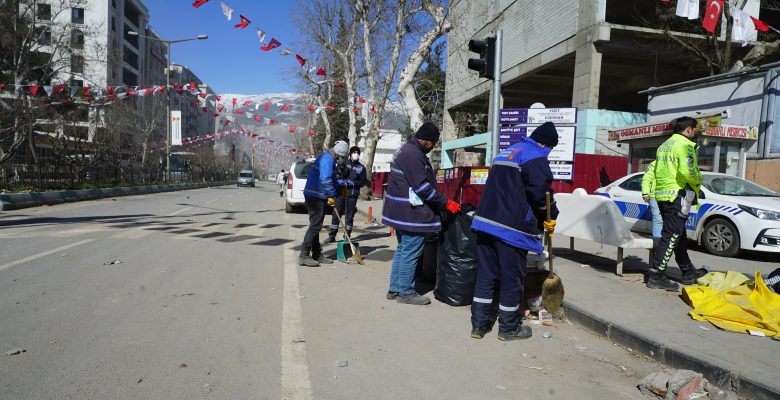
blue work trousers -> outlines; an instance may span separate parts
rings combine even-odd
[[[495,237],[481,232],[477,232],[477,252],[479,263],[479,268],[472,306],[472,327],[482,329],[491,328],[496,318],[496,308],[494,303],[498,303],[499,332],[506,333],[514,331],[520,323],[520,304],[523,294],[523,285],[527,264],[527,251],[507,244]]]

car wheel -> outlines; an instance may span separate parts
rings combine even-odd
[[[705,248],[711,253],[719,256],[728,257],[734,257],[740,252],[740,239],[738,231],[734,224],[728,220],[719,218],[709,221],[706,225],[702,234],[702,242]]]
[[[287,202],[285,202],[285,213],[291,213],[293,212],[293,208],[292,205]]]

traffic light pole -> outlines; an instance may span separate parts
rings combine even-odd
[[[502,30],[497,28],[495,35],[495,48],[494,69],[493,73],[494,79],[491,102],[492,122],[491,133],[491,154],[486,154],[486,165],[491,165],[493,159],[499,152],[500,122],[501,92],[502,58]]]

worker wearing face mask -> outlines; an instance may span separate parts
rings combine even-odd
[[[361,151],[359,147],[355,146],[350,147],[349,158],[338,162],[336,167],[337,183],[336,187],[337,191],[336,204],[332,216],[328,241],[335,242],[340,222],[339,221],[338,215],[343,216],[346,233],[351,236],[353,227],[353,219],[357,209],[356,205],[361,188],[365,185],[367,181],[365,168],[360,162]]]

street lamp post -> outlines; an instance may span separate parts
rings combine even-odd
[[[170,155],[171,129],[170,91],[170,74],[171,52],[171,44],[189,41],[209,39],[207,35],[198,35],[197,37],[191,38],[172,40],[165,40],[158,38],[142,35],[135,31],[128,31],[127,34],[131,36],[136,36],[151,40],[154,40],[165,44],[166,46],[167,57],[166,74],[166,94],[167,98],[166,105],[166,158],[166,181],[170,179]]]

